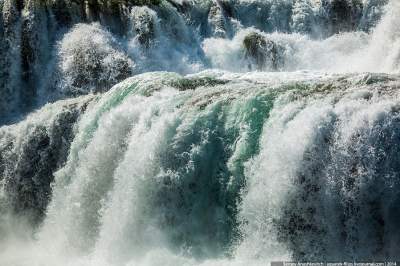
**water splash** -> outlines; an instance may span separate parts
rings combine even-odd
[[[132,73],[163,70],[179,72],[183,74],[194,73],[210,68],[240,71],[249,71],[248,62],[244,59],[246,52],[243,44],[244,32],[260,32],[267,41],[286,49],[278,49],[279,56],[286,61],[274,71],[312,70],[336,72],[356,71],[369,71],[373,72],[396,71],[398,64],[395,42],[390,42],[390,38],[372,32],[383,12],[386,1],[312,1],[308,0],[262,1],[165,1],[149,1],[147,6],[109,1],[102,3],[95,1],[91,4],[85,2],[77,3],[66,0],[42,3],[29,0],[22,1],[6,0],[1,3],[0,52],[2,50],[1,92],[4,97],[0,106],[3,123],[8,123],[19,119],[19,115],[70,94],[84,94],[94,91],[105,91]],[[370,44],[376,47],[389,41],[393,47],[384,55],[386,60],[381,63],[375,63],[381,57],[378,53],[366,63],[362,60],[367,55]],[[251,69],[270,70],[267,63]],[[388,23],[389,17],[381,22],[381,28],[389,27]],[[390,10],[397,10],[395,4],[391,4]],[[353,33],[362,29],[367,34]],[[264,55],[265,61],[270,60],[270,55]],[[79,54],[85,53],[88,58],[82,58]],[[397,30],[394,24],[392,34]]]
[[[273,259],[344,259],[397,258],[398,237],[396,231],[398,193],[396,156],[398,152],[397,135],[399,77],[387,75],[319,75],[303,73],[285,74],[249,74],[235,75],[225,72],[207,72],[185,77],[168,73],[149,73],[131,78],[115,87],[91,105],[77,123],[75,136],[66,162],[54,175],[53,198],[48,208],[44,222],[31,242],[19,245],[23,254],[36,264],[53,261],[58,265],[156,265],[161,261],[183,265],[228,265],[261,264]],[[13,256],[15,250],[7,249],[1,258],[4,263],[25,263]],[[37,120],[47,113],[45,109],[37,114]],[[2,143],[9,143],[6,137]]]
[[[249,1],[156,1],[142,5],[63,1],[56,4],[6,0],[1,2],[0,45],[2,69],[0,73],[1,111],[22,122],[0,128],[0,264],[9,265],[223,265],[262,265],[271,260],[397,260],[400,238],[397,228],[400,215],[398,174],[399,134],[399,52],[398,2],[390,1],[384,10],[384,1]],[[18,107],[34,108],[52,100],[89,93],[90,95],[47,105],[22,120]],[[108,89],[129,75],[154,70],[166,70],[184,73],[152,72],[136,75]],[[356,74],[363,71],[389,73],[385,74]],[[48,25],[43,37],[37,29]]]

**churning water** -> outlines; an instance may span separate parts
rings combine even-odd
[[[81,266],[182,265],[265,265],[273,260],[328,261],[337,260],[399,260],[400,254],[400,2],[396,0],[182,0],[127,1],[121,4],[110,1],[76,1],[0,0],[0,230],[0,265],[9,266]]]

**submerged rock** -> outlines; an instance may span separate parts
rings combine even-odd
[[[267,39],[262,35],[256,32],[252,32],[245,37],[243,41],[243,45],[245,50],[245,58],[250,61],[249,67],[251,70],[254,66],[258,70],[279,70],[283,60],[281,55],[283,47],[271,40]]]

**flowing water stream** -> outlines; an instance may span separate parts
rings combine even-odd
[[[400,2],[395,0],[214,0],[82,1],[0,0],[0,266],[33,266],[233,265],[265,265],[274,260],[323,261],[400,260],[400,89]]]

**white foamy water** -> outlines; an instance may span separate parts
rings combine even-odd
[[[314,1],[163,1],[157,6],[84,6],[80,12],[68,0],[63,7],[45,6],[52,16],[43,15],[45,7],[28,0],[22,8],[13,0],[0,1],[1,13],[0,34],[7,42],[0,42],[0,51],[7,51],[0,61],[5,67],[0,72],[0,91],[5,97],[0,106],[11,118],[4,119],[9,125],[0,127],[0,265],[14,266],[71,265],[93,266],[174,265],[264,265],[276,260],[323,261],[399,260],[400,170],[399,61],[399,2],[392,0],[386,6],[363,0],[363,6],[347,6],[353,17],[343,16],[341,24],[328,24],[334,13],[334,2]],[[57,24],[47,29],[52,43],[48,55],[40,57],[49,43],[36,37],[45,18]],[[35,103],[26,103],[26,111],[17,110],[24,99],[21,88],[29,88]]]

